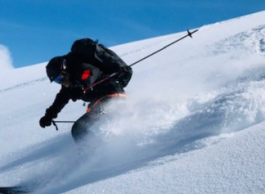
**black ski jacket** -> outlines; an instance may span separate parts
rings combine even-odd
[[[67,88],[67,87],[62,86],[53,103],[46,111],[46,115],[52,118],[56,118],[58,114],[71,99],[74,101],[72,94],[72,90],[78,85],[82,85],[84,89],[87,88],[96,82],[100,80],[111,73],[117,72],[118,67],[114,67],[114,72],[107,71],[109,72],[104,72],[92,64],[85,62],[71,53],[65,56],[67,61],[67,65],[66,72],[69,73],[70,77],[71,86]],[[123,85],[117,79],[118,75],[117,77],[111,78],[97,85],[91,89],[86,91],[86,93],[82,96],[81,100],[86,102],[90,102],[96,100],[105,96],[109,94],[120,93],[124,93]],[[131,77],[131,73],[129,79],[126,75],[122,77],[129,82]],[[130,72],[131,70],[130,66],[129,68]]]

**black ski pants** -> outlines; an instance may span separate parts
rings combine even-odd
[[[116,98],[123,98],[127,96],[124,93],[120,94],[121,93],[117,93],[115,94],[110,94],[103,97],[94,101],[90,102],[90,104],[88,106],[86,113],[82,116],[73,124],[72,131],[72,136],[76,143],[78,143],[85,139],[85,137],[90,135],[93,136],[93,132],[92,132],[89,130],[90,126],[100,119],[101,115],[105,114],[104,113],[104,109],[107,102],[108,103],[111,99]]]

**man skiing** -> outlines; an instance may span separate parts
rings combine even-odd
[[[121,98],[125,97],[124,87],[126,87],[130,80],[132,75],[132,69],[119,57],[112,51],[90,39],[82,39],[74,42],[70,52],[67,55],[55,57],[50,60],[46,67],[46,72],[51,82],[55,82],[61,84],[61,88],[53,103],[46,111],[45,115],[39,121],[40,126],[44,128],[51,125],[53,121],[68,102],[71,100],[75,101],[79,99],[89,103],[86,113],[75,122],[72,127],[72,136],[76,142],[80,142],[89,132],[89,126],[99,119],[100,115],[104,109],[106,103],[115,98]],[[102,82],[98,84],[97,83],[112,74],[116,75],[106,79]]]

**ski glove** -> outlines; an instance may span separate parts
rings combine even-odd
[[[132,76],[132,74],[133,72],[131,67],[130,66],[126,66],[125,68],[124,66],[118,74],[118,80],[121,85],[123,88],[126,87],[130,80]]]
[[[46,115],[44,116],[40,119],[39,123],[42,128],[44,128],[51,125],[52,123],[52,118]]]
[[[84,94],[84,90],[82,89],[84,89],[83,85],[79,84],[75,85],[71,90],[71,98],[74,102],[75,101],[78,99],[82,99],[82,98]]]

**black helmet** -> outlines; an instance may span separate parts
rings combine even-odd
[[[59,76],[62,71],[66,69],[66,58],[65,60],[64,56],[57,56],[59,57],[55,57],[50,60],[46,67],[46,71],[47,75],[49,78],[51,82]]]

